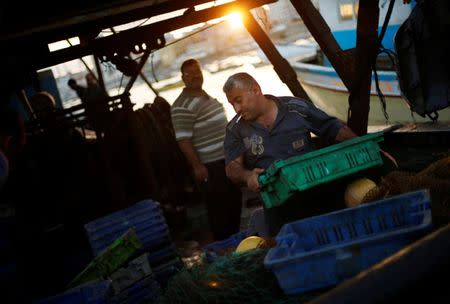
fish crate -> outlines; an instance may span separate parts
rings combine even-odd
[[[151,200],[144,200],[130,207],[110,214],[95,220],[84,225],[91,247],[93,254],[96,256],[112,243],[118,237],[130,228],[134,228],[138,236],[144,247],[152,247],[171,239],[169,229],[158,203]]]
[[[265,267],[272,270],[276,276],[280,286],[286,294],[294,294],[335,285],[372,266],[413,242],[431,230],[432,226],[431,201],[428,190],[421,190],[400,195],[375,202],[285,224],[276,237],[277,246],[270,249],[265,258],[264,263]]]
[[[74,288],[68,290],[63,293],[56,295],[38,301],[32,302],[35,304],[72,304],[76,303],[93,304],[99,304],[108,303],[108,298],[111,292],[110,286],[111,282],[108,280],[104,280],[100,281],[92,281],[78,287]]]
[[[125,220],[135,219],[144,214],[158,214],[162,212],[160,208],[160,204],[152,200],[148,199],[139,202],[127,208],[114,212],[103,217],[97,219],[85,225],[85,229],[88,233],[93,234],[97,234],[101,235],[109,233],[109,231],[113,225],[118,224],[122,224]],[[103,231],[104,228],[107,231]]]
[[[154,275],[152,274],[134,283],[109,299],[108,304],[123,304],[128,303],[132,304],[143,303],[153,303],[161,293],[161,288]]]
[[[144,248],[151,248],[156,246],[167,242],[171,242],[169,229],[166,223],[164,222],[160,222],[146,223],[144,226],[128,225],[133,228],[137,228],[136,233]],[[123,225],[117,232],[112,235],[107,236],[99,239],[95,239],[89,238],[90,243],[93,254],[96,256],[99,254],[107,247],[119,236],[120,236],[119,232],[123,231]]]
[[[160,285],[162,287],[166,287],[168,283],[177,273],[183,269],[185,265],[184,264],[179,257],[175,257],[166,262],[155,267],[153,267],[153,271],[155,275],[155,277],[157,281]]]
[[[242,240],[246,238],[250,235],[249,231],[242,231],[232,235],[228,238],[220,241],[218,241],[208,244],[202,248],[205,255],[206,261],[210,263],[214,262],[217,258],[230,252],[233,252]]]
[[[297,191],[301,191],[346,176],[353,174],[362,170],[382,165],[383,164],[378,143],[383,140],[383,132],[377,132],[355,138],[311,152],[305,154],[274,162],[264,173],[259,176],[259,182],[262,186],[261,197],[266,207],[270,208],[281,205]]]

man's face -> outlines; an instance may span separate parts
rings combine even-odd
[[[258,99],[261,93],[258,87],[254,86],[251,88],[234,88],[226,93],[227,98],[230,104],[231,104],[238,115],[241,115],[241,119],[248,121],[252,121],[258,118],[261,112],[258,106]]]
[[[201,69],[199,65],[197,64],[191,64],[184,67],[182,75],[182,79],[185,84],[186,88],[195,89],[201,89],[202,87],[203,81],[203,77]]]

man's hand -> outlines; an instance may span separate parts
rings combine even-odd
[[[252,170],[246,169],[244,165],[244,159],[243,155],[241,155],[230,162],[226,166],[226,174],[229,179],[233,182],[241,186],[245,186],[249,188],[253,192],[259,192],[261,189],[258,179],[259,175],[265,170],[261,168],[255,168]]]
[[[197,182],[201,183],[202,182],[206,182],[208,178],[208,171],[205,165],[201,163],[197,163],[193,168],[194,172],[194,176]]]
[[[196,150],[195,149],[191,140],[189,139],[178,140],[178,144],[181,150],[189,162],[194,172],[194,177],[196,181],[200,183],[207,181],[208,177],[208,171],[204,164],[201,162]]]
[[[264,169],[260,168],[256,168],[249,172],[249,174],[247,178],[247,186],[249,189],[250,190],[254,192],[260,192],[261,188],[261,187],[258,180],[259,175],[263,172],[264,172]]]

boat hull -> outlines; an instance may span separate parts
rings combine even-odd
[[[333,68],[297,62],[292,64],[297,74],[299,80],[308,95],[316,106],[329,114],[346,121],[348,112],[348,101],[349,93],[341,80],[336,73]],[[428,118],[424,118],[415,113],[412,113],[406,101],[402,98],[395,72],[385,71],[379,72],[379,84],[386,101],[386,109],[389,118],[387,121],[384,115],[380,100],[376,92],[374,79],[372,82],[370,100],[369,125],[381,125],[386,124],[426,122],[431,120]],[[450,107],[437,112],[439,113],[439,121],[450,121]]]

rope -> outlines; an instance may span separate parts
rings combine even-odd
[[[389,5],[379,37],[378,42],[378,51],[376,57],[377,57],[382,53],[386,53],[389,57],[392,62],[395,68],[395,62],[391,56],[390,52],[395,55],[393,52],[385,48],[382,43],[392,12],[396,0],[391,0]],[[378,74],[376,67],[376,59],[373,64],[373,69],[377,94],[379,97],[383,112],[386,122],[388,122],[389,118],[386,107],[386,101],[384,95],[381,90],[379,85],[379,81]]]

